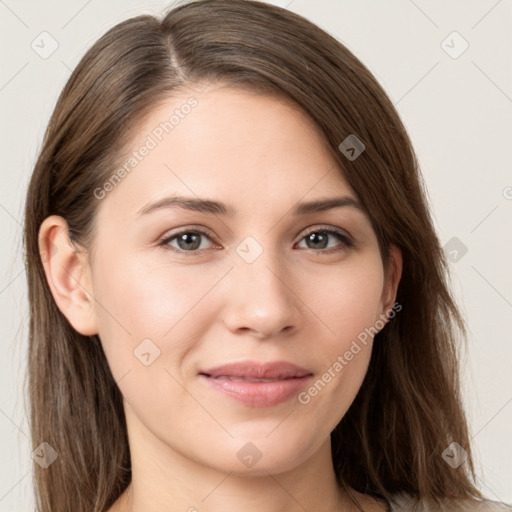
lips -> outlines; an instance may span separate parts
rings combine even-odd
[[[225,394],[247,405],[263,407],[275,405],[289,399],[293,395],[301,390],[312,375],[310,371],[294,364],[282,361],[272,362],[264,362],[249,361],[228,364],[212,368],[199,372],[200,378],[215,390]]]
[[[200,373],[215,378],[224,377],[242,380],[255,381],[272,381],[303,377],[312,374],[307,370],[294,364],[279,361],[266,363],[250,362],[234,363],[212,368]]]

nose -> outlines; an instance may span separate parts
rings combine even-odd
[[[298,329],[304,316],[300,309],[301,302],[294,287],[298,284],[292,279],[290,270],[278,264],[275,258],[265,256],[268,251],[264,251],[255,262],[249,263],[240,258],[234,263],[234,267],[227,277],[226,290],[226,302],[224,320],[226,327],[234,333],[249,333],[254,337],[260,339],[274,338],[280,335],[289,334]]]

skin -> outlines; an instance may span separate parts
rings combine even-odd
[[[95,237],[89,260],[69,243],[65,219],[55,216],[47,217],[40,228],[40,251],[55,254],[43,264],[56,303],[76,330],[85,335],[99,334],[110,367],[123,395],[132,461],[132,483],[108,512],[210,511],[215,512],[359,510],[335,482],[330,451],[330,434],[357,394],[370,361],[372,340],[307,404],[300,404],[296,397],[271,407],[251,407],[209,388],[198,378],[198,370],[239,360],[288,361],[312,371],[315,382],[348,349],[359,334],[393,306],[402,267],[401,251],[392,246],[392,265],[384,269],[376,237],[366,212],[349,206],[294,217],[290,210],[299,202],[344,195],[357,199],[356,194],[343,179],[318,130],[304,113],[284,99],[225,87],[213,87],[193,94],[199,103],[98,205]],[[233,218],[169,207],[140,216],[137,212],[149,203],[174,194],[213,199],[230,204],[238,212]],[[184,90],[161,104],[144,120],[130,146],[130,152],[143,145],[148,135],[192,94]],[[160,245],[162,237],[203,227],[212,234],[198,238],[199,255],[175,238],[166,244],[182,255]],[[331,234],[323,246],[308,242],[307,233],[327,227],[342,232],[354,242],[350,248]],[[133,353],[143,339],[151,339],[161,354],[147,367]],[[248,235],[254,238],[263,252],[250,264],[235,251]],[[242,464],[236,453],[250,441],[262,455],[251,468]],[[366,512],[386,510],[382,504],[352,490]]]

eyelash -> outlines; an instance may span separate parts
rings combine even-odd
[[[322,255],[325,255],[335,253],[354,246],[353,245],[352,241],[344,234],[342,232],[325,227],[315,227],[315,228],[304,234],[299,241],[300,242],[309,235],[316,233],[324,233],[329,234],[337,238],[342,244],[342,248],[319,249],[321,250],[310,249],[306,249]],[[183,234],[198,234],[206,237],[212,239],[211,233],[198,228],[187,229],[173,234],[162,239],[158,244],[165,249],[180,254],[184,254],[188,256],[195,255],[205,251],[201,249],[193,251],[186,251],[172,247],[168,244],[173,240]]]

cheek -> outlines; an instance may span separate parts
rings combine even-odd
[[[155,266],[147,265],[145,258],[135,256],[118,259],[113,263],[98,259],[94,281],[94,293],[103,307],[96,308],[104,327],[111,324],[114,329],[119,330],[123,328],[136,336],[153,336],[160,338],[176,324],[207,291],[210,285],[207,279],[196,279],[191,287],[192,272],[180,268],[177,264],[174,268],[162,264]]]
[[[328,328],[331,335],[326,338],[332,340],[330,347],[341,350],[362,332],[373,326],[381,313],[381,300],[383,289],[384,276],[381,261],[374,254],[344,266],[340,266],[339,271],[331,273],[329,279],[325,279],[318,289],[315,307],[319,313],[319,317]]]
[[[161,398],[173,396],[178,408],[183,407],[186,403],[180,403],[180,388],[173,376],[178,380],[182,379],[173,361],[179,361],[190,348],[193,316],[191,308],[199,299],[198,294],[206,292],[208,283],[204,283],[204,292],[199,284],[190,287],[190,280],[177,270],[161,267],[150,269],[139,259],[125,257],[113,262],[107,258],[98,258],[93,279],[94,294],[98,303],[96,310],[100,338],[111,371],[127,403],[136,406],[140,410],[149,411],[158,418],[162,417],[167,402]]]
[[[97,304],[96,311],[99,333],[106,355],[115,377],[123,376],[127,371],[140,372],[144,366],[138,357],[149,352],[145,359],[154,360],[151,366],[162,368],[176,365],[195,344],[208,320],[205,297],[226,270],[214,269],[208,272],[199,271],[192,266],[168,265],[148,265],[145,259],[138,256],[109,259],[106,249],[101,257],[97,257],[93,274],[93,289]],[[198,323],[198,316],[204,321]]]
[[[363,381],[370,359],[376,324],[380,317],[380,308],[384,275],[380,259],[373,256],[365,259],[360,259],[352,265],[340,266],[339,272],[331,274],[331,278],[320,284],[317,294],[311,297],[315,305],[310,309],[318,311],[321,322],[328,329],[323,331],[321,347],[322,352],[321,367],[316,379],[301,398],[300,402],[314,408],[325,409],[317,416],[325,421],[333,428],[354,399]],[[337,405],[332,409],[332,403]]]

